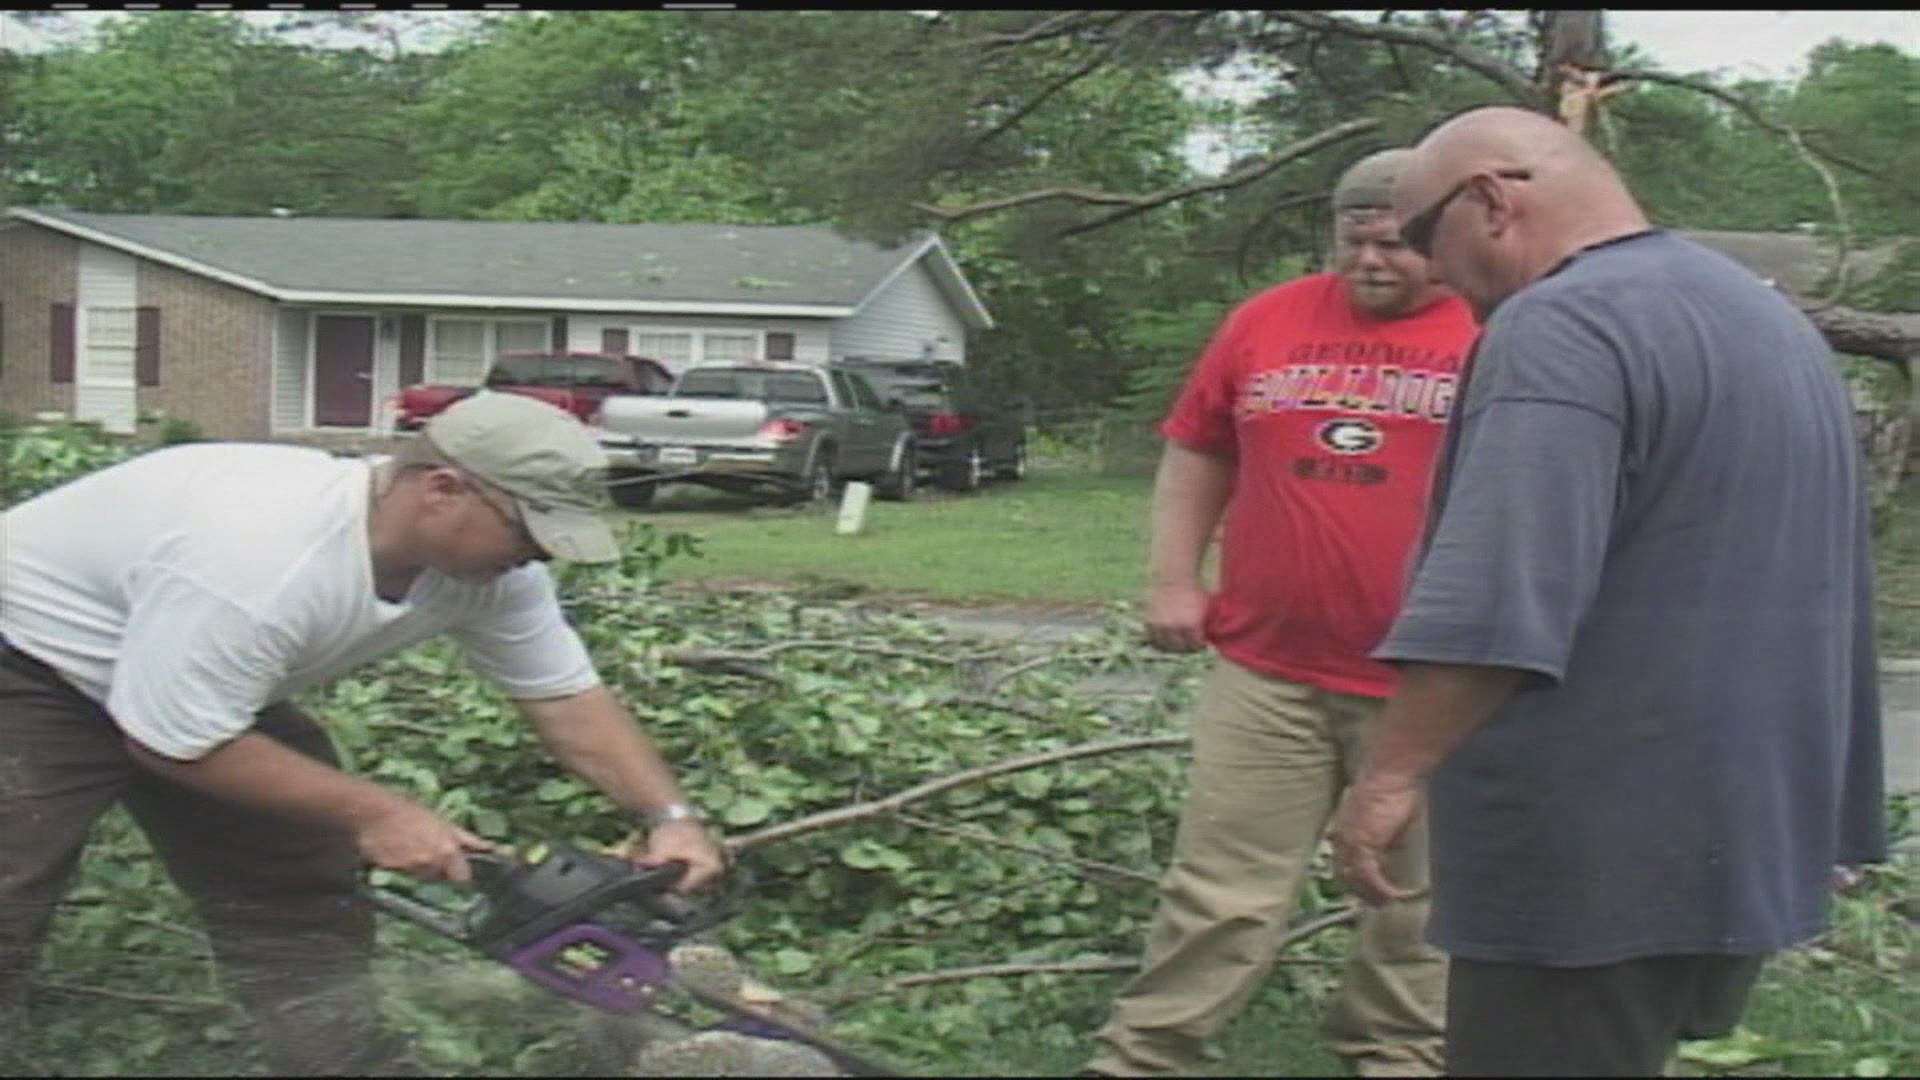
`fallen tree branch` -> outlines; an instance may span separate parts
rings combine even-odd
[[[1822,307],[1803,305],[1802,309],[1835,350],[1874,358],[1894,364],[1906,376],[1913,361],[1920,360],[1920,314],[1890,314],[1871,312],[1843,306]]]
[[[919,201],[909,204],[916,210],[951,224],[1039,202],[1062,199],[1122,208],[1114,213],[1061,233],[1062,237],[1098,227],[1191,196],[1240,186],[1258,179],[1292,161],[1333,144],[1377,128],[1381,121],[1370,118],[1349,121],[1299,141],[1267,158],[1217,179],[1186,184],[1143,195],[1110,192],[1071,186],[1051,187],[983,201],[956,208],[946,208]]]
[[[1132,971],[1139,967],[1140,959],[1117,957],[1066,961],[995,964],[949,969],[895,978],[861,994],[865,996],[893,993],[912,988],[981,978],[1014,977],[1032,974],[1093,974]],[[1353,923],[1359,912],[1356,906],[1345,906],[1289,930],[1280,937],[1275,947],[1281,951],[1334,927]]]
[[[1031,768],[1100,755],[1183,746],[1190,741],[1186,735],[1143,737],[1080,745],[1021,755],[931,780],[888,796],[825,811],[725,840],[727,847],[735,853],[812,832],[895,813],[907,806],[960,787]]]
[[[38,989],[62,994],[99,997],[148,1005],[194,1011],[231,1008],[230,1002],[216,998],[186,997],[128,991],[48,979],[35,979],[33,985]]]
[[[1039,668],[1053,664],[1085,660],[1098,660],[1112,656],[1111,652],[1063,652],[1046,655],[1017,664],[997,674],[987,683],[986,690],[991,693],[1003,684]],[[1144,661],[1176,662],[1184,658],[1156,653],[1137,658]]]
[[[999,711],[1041,723],[1048,723],[1056,719],[1053,715],[1041,709],[1018,702],[987,696],[958,693],[949,693],[929,699],[928,705],[963,705]]]
[[[1133,881],[1151,886],[1158,883],[1157,877],[1124,867],[1042,848],[1009,840],[985,830],[948,825],[905,813],[893,814],[894,819],[910,827],[932,833],[1013,850],[1102,875]]]
[[[771,643],[758,648],[745,650],[708,650],[689,648],[667,650],[659,656],[662,660],[683,666],[695,667],[764,661],[784,652],[813,649],[910,659],[946,665],[987,658],[997,651],[959,653],[948,655],[888,646],[870,645],[831,639],[804,639]]]

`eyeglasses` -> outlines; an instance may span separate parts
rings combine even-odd
[[[1437,201],[1424,210],[1402,222],[1399,235],[1407,247],[1422,258],[1432,259],[1432,239],[1449,204],[1467,189],[1475,176],[1471,175],[1462,180]],[[1493,176],[1515,180],[1531,180],[1531,170],[1523,169],[1495,170]]]
[[[500,516],[523,544],[536,551],[545,552],[527,526],[514,500],[489,484],[469,475],[463,475],[470,490]]]

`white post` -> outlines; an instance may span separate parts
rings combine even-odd
[[[865,513],[872,493],[871,484],[861,481],[850,481],[845,484],[844,493],[838,516],[836,531],[839,535],[856,535],[863,529]]]

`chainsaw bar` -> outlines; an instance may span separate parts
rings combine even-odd
[[[526,861],[493,853],[468,854],[480,895],[463,909],[452,910],[381,888],[369,888],[370,900],[379,908],[503,962],[526,979],[551,991],[617,1015],[654,1010],[660,990],[670,987],[731,1019],[720,1027],[750,1036],[796,1041],[817,1051],[856,1077],[903,1076],[904,1072],[873,1062],[836,1043],[777,1021],[736,997],[674,978],[668,954],[675,944],[731,915],[731,903],[698,905],[671,890],[686,868],[677,862],[644,868],[614,856],[592,854],[558,844],[539,846]],[[742,878],[735,876],[727,900],[738,899]]]

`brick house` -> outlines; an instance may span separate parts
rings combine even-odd
[[[675,370],[700,360],[783,359],[820,363],[842,358],[966,360],[967,334],[993,326],[990,315],[939,238],[922,234],[892,249],[847,239],[824,227],[607,224],[125,215],[17,208],[0,221],[0,413],[21,417],[53,412],[130,432],[140,417],[184,418],[215,439],[270,439],[381,433],[388,418],[383,403],[402,386],[425,382],[477,385],[498,353],[548,349],[621,352],[653,357]]]

